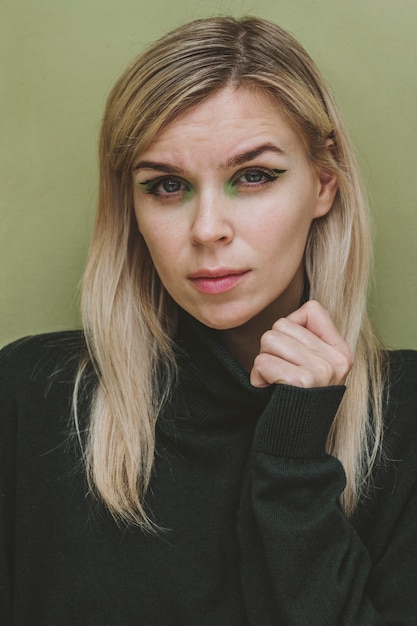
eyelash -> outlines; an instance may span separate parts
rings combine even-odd
[[[241,184],[247,185],[249,187],[256,187],[264,185],[270,183],[274,182],[287,170],[273,169],[267,169],[256,167],[258,168],[248,168],[242,171],[238,172],[236,176],[232,179],[231,184],[234,185],[244,176],[250,174],[260,174],[264,177],[264,181],[253,182],[251,183],[247,181]]]
[[[166,175],[139,183],[139,184],[145,188],[145,193],[151,195],[164,199],[177,197],[191,191],[191,189],[187,183],[180,178],[173,176]],[[237,187],[241,178],[250,174],[260,174],[263,180],[255,182],[240,182],[246,188],[257,188],[275,182],[287,170],[281,169],[267,169],[256,167],[258,168],[248,168],[237,173],[232,179],[230,184],[233,189]],[[165,183],[176,183],[185,188],[172,191],[158,191],[158,188]]]
[[[172,176],[162,176],[155,179],[142,182],[139,184],[145,188],[145,193],[159,197],[176,196],[180,193],[190,191],[190,189],[186,183],[182,179]],[[186,188],[185,189],[172,192],[164,191],[166,192],[158,192],[157,190],[160,185],[164,183],[173,183],[171,182],[178,183]]]

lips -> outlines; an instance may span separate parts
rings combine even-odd
[[[228,291],[238,284],[249,272],[249,270],[245,270],[224,268],[220,268],[216,269],[202,269],[188,276],[189,279],[195,288],[201,292],[209,294],[220,294]]]

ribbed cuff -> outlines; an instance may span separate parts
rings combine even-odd
[[[315,458],[322,457],[325,453],[326,440],[331,426],[345,391],[345,386],[337,386],[317,388],[302,388],[285,385],[277,385],[270,401],[259,419],[256,429],[253,445],[255,450],[280,457],[291,458]]]

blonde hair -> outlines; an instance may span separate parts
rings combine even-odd
[[[347,515],[352,513],[380,449],[382,434],[382,354],[366,313],[371,244],[367,208],[351,144],[331,95],[310,57],[298,42],[279,26],[257,18],[236,19],[227,17],[196,20],[165,35],[129,66],[110,93],[102,125],[100,144],[100,185],[97,220],[82,288],[82,314],[88,354],[78,373],[74,397],[75,416],[78,421],[77,402],[86,366],[92,362],[99,380],[93,396],[85,453],[88,479],[92,490],[100,496],[115,518],[151,527],[144,505],[154,460],[156,419],[175,381],[175,361],[172,342],[176,325],[176,306],[161,285],[135,221],[132,206],[131,170],[135,159],[169,122],[225,87],[258,89],[271,95],[299,131],[313,165],[337,174],[339,189],[331,212],[313,222],[306,249],[305,264],[311,297],[316,299],[327,309],[356,356],[348,381],[347,391],[328,438],[328,452],[342,461],[348,481],[341,500]]]

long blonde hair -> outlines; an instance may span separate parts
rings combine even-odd
[[[281,27],[257,18],[216,18],[193,21],[167,34],[131,64],[110,93],[102,125],[100,144],[100,184],[97,219],[82,289],[82,314],[88,354],[79,370],[74,395],[75,418],[78,422],[78,397],[87,363],[93,364],[98,380],[92,401],[85,455],[89,484],[117,519],[137,523],[148,529],[152,526],[143,503],[150,482],[155,450],[155,423],[176,377],[172,343],[175,333],[177,308],[161,284],[134,219],[131,178],[133,161],[171,121],[225,87],[261,89],[271,95],[297,128],[313,165],[337,174],[339,189],[331,212],[313,222],[306,249],[305,264],[311,297],[317,299],[330,313],[355,355],[355,364],[349,376],[346,393],[328,438],[328,452],[342,461],[348,481],[341,501],[348,516],[353,511],[381,447],[382,429],[381,389],[383,368],[381,352],[366,313],[371,244],[367,207],[351,145],[333,98],[315,66],[303,47]]]

